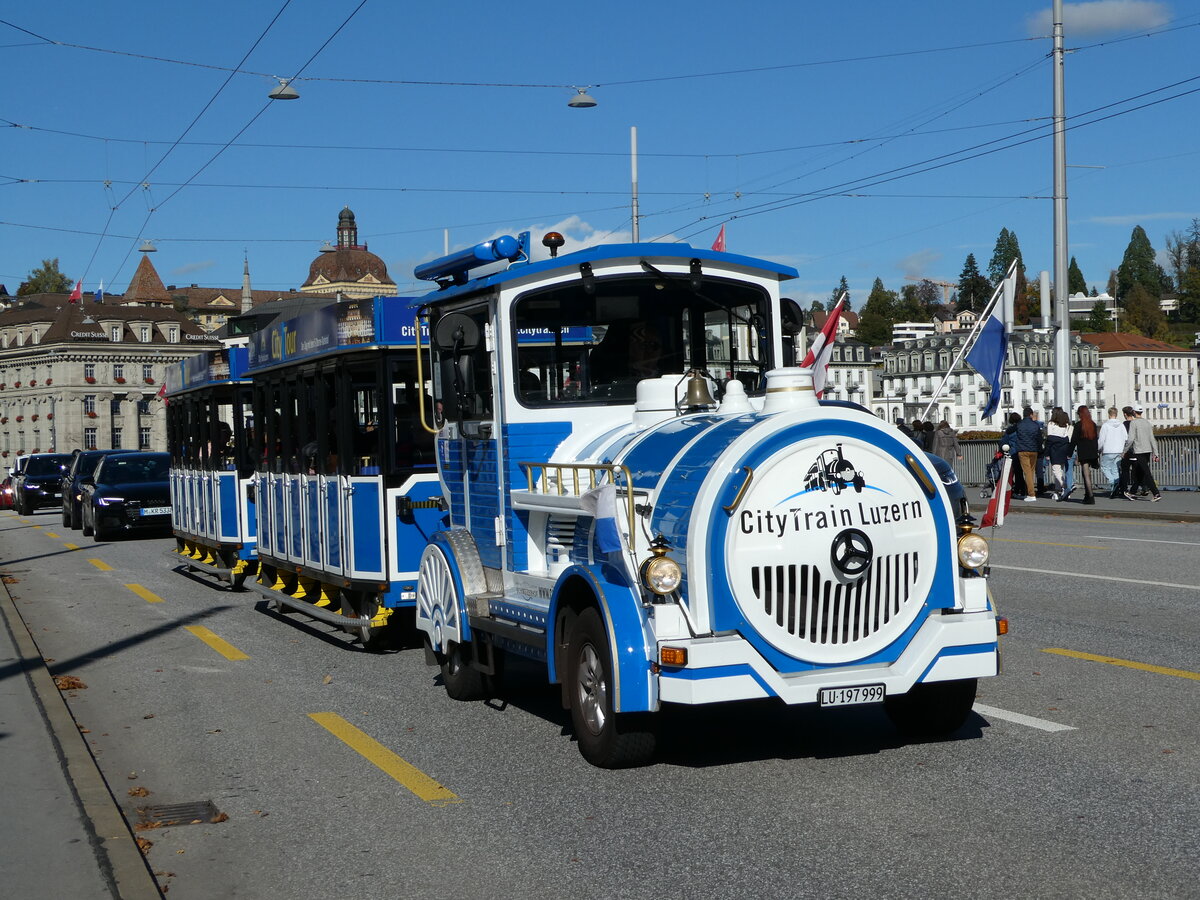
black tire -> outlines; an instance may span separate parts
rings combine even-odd
[[[653,713],[614,713],[609,686],[612,681],[612,665],[607,637],[598,610],[589,607],[576,619],[568,641],[567,670],[571,717],[580,752],[589,763],[601,768],[620,768],[644,765],[653,758],[657,746],[656,717]]]
[[[62,524],[64,528],[71,528],[71,517],[68,510],[65,506],[62,511]]]
[[[86,511],[81,511],[81,526],[83,537],[92,536],[93,532],[93,528],[88,523]]]
[[[80,530],[82,526],[81,520],[82,516],[82,510],[81,506],[77,511],[73,506],[70,513],[70,528],[73,530]]]
[[[114,540],[114,533],[110,530],[95,524],[93,531],[94,531],[93,536],[95,542],[104,542]]]
[[[900,732],[906,736],[918,738],[932,738],[946,736],[960,729],[970,714],[976,697],[977,679],[958,680],[915,685],[907,694],[888,697],[885,703],[885,709],[890,719]]]
[[[486,699],[491,695],[490,684],[486,676],[472,665],[463,644],[451,644],[447,653],[440,656],[440,669],[444,686],[448,696],[457,701],[473,701]]]

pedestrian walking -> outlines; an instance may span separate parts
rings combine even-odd
[[[1128,432],[1124,424],[1118,417],[1119,410],[1114,406],[1108,409],[1108,418],[1100,428],[1098,439],[1098,448],[1100,456],[1100,468],[1109,483],[1109,499],[1116,499],[1120,497],[1121,481],[1119,468]]]
[[[1065,473],[1068,458],[1071,451],[1070,439],[1072,430],[1069,417],[1061,407],[1055,407],[1052,412],[1051,419],[1046,428],[1045,452],[1050,468],[1050,482],[1048,486],[1054,500],[1059,501],[1065,500],[1067,496]]]
[[[1013,446],[1020,463],[1026,486],[1025,502],[1033,502],[1037,500],[1036,491],[1036,465],[1043,448],[1043,436],[1041,424],[1037,421],[1036,414],[1032,408],[1026,406],[1023,411],[1023,417],[1013,432]]]
[[[956,432],[944,418],[937,427],[931,433],[931,439],[929,451],[951,463],[962,459],[962,454]]]
[[[1099,465],[1099,433],[1087,406],[1080,406],[1077,411],[1078,418],[1072,430],[1070,441],[1070,452],[1078,455],[1078,467],[1084,487],[1084,496],[1081,502],[1087,505],[1095,505],[1095,499],[1093,493],[1093,470]]]
[[[1021,414],[1014,412],[1009,414],[1007,426],[1001,436],[1000,443],[1001,448],[1013,461],[1010,468],[1013,480],[1013,497],[1022,497],[1030,493],[1026,485],[1015,446],[1015,430],[1022,420]]]
[[[1149,466],[1150,460],[1159,461],[1158,448],[1151,424],[1142,417],[1144,410],[1140,405],[1135,405],[1132,409],[1134,415],[1130,423],[1130,428],[1124,451],[1131,456],[1130,489],[1124,494],[1127,499],[1134,499],[1131,489],[1135,480],[1151,493],[1152,503],[1161,500],[1161,495],[1151,473]]]

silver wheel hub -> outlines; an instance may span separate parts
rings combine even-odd
[[[607,717],[607,686],[602,665],[595,647],[591,644],[586,644],[580,651],[576,687],[580,710],[585,724],[593,734],[599,734],[604,728]]]

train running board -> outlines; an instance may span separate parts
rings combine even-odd
[[[369,616],[349,616],[317,606],[307,599],[297,598],[254,581],[247,580],[245,587],[269,600],[275,601],[303,613],[309,617],[348,629],[359,629],[372,627],[373,618]]]
[[[184,566],[191,570],[198,570],[214,576],[220,580],[232,584],[234,572],[233,568],[219,566],[196,559],[186,553],[175,550],[164,550],[163,554],[171,559],[175,564]]]

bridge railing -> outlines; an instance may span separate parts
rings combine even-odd
[[[1151,464],[1152,473],[1158,485],[1162,488],[1200,490],[1200,434],[1156,436],[1159,449],[1159,462]],[[951,460],[961,482],[968,485],[981,485],[987,482],[986,470],[1000,444],[995,440],[959,441],[963,456],[962,460]],[[1100,470],[1096,470],[1095,486],[1099,489],[1105,489],[1110,485]]]

